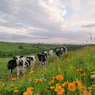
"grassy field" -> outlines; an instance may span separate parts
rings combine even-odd
[[[49,63],[47,67],[42,70],[38,65],[38,60],[36,60],[35,66],[36,68],[30,73],[29,71],[24,74],[21,75],[20,78],[16,78],[14,75],[16,75],[16,68],[13,72],[13,75],[9,75],[7,70],[6,65],[9,59],[11,59],[11,57],[0,58],[0,95],[95,95],[95,75],[95,46],[91,46],[87,47],[73,51],[69,50],[67,54],[62,55],[60,59],[56,57],[55,53],[53,57],[50,56],[49,59]],[[75,47],[71,46],[73,47],[72,50],[77,47]]]

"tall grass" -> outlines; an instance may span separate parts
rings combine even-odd
[[[55,57],[49,57],[50,62],[49,63],[47,67],[42,70],[41,69],[37,64],[36,69],[35,67],[34,72],[28,72],[23,75],[19,78],[14,78],[13,80],[13,76],[2,76],[0,80],[0,95],[23,95],[23,93],[26,95],[58,95],[56,94],[63,95],[95,95],[95,81],[94,77],[95,69],[95,47],[91,46],[92,47],[87,47],[83,49],[78,50],[73,52],[68,52],[68,53],[63,55],[60,59],[56,57],[56,55],[53,56]],[[8,77],[8,81],[7,82],[6,77]],[[7,63],[2,60],[4,63],[4,64]],[[2,67],[2,71],[4,69],[6,69]],[[31,87],[31,90],[29,90],[30,88],[28,87]],[[93,75],[93,78],[90,77]],[[6,73],[4,71],[4,73],[2,75]],[[7,61],[7,59],[5,60],[6,61]],[[4,66],[5,68],[5,65]]]

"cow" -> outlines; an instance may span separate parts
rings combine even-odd
[[[18,57],[20,56],[15,56],[17,57],[13,57],[13,59],[9,60],[8,63],[7,68],[8,66],[8,70],[10,70],[10,74],[12,74],[13,70],[14,69],[18,66],[21,60],[21,59],[23,56]]]
[[[27,67],[30,67],[30,71],[33,71],[34,66],[36,59],[36,57],[34,56],[28,56],[30,57],[26,57],[27,63],[26,62]]]
[[[62,47],[64,48],[56,49],[56,54],[60,59],[60,55],[62,55],[66,53],[67,53],[67,48],[66,47]]]
[[[13,61],[11,62],[11,60],[9,61],[7,66],[9,70],[10,69],[11,70],[11,74],[12,74],[12,70],[15,68],[17,68],[17,74],[19,78],[19,74],[21,70],[23,74],[27,69],[27,67],[30,67],[32,69],[29,71],[33,70],[34,65],[36,58],[35,56],[24,57],[20,56],[22,57],[18,56],[17,56],[12,58],[15,58],[12,60],[14,60],[14,63],[12,63]],[[11,66],[10,68],[10,63],[11,65]],[[14,68],[11,68],[12,66]],[[16,64],[15,66],[13,65]]]
[[[48,63],[48,53],[46,51],[38,54],[37,54],[40,64],[39,66],[42,67],[44,65],[45,65],[45,68]],[[43,69],[44,68],[42,68],[42,69]]]
[[[64,51],[63,49],[64,53],[67,53],[67,48],[65,47],[63,47]]]
[[[49,50],[48,53],[50,55],[53,57],[53,53],[54,51],[53,50]]]

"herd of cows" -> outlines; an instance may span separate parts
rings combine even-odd
[[[13,57],[13,59],[9,60],[7,67],[8,67],[8,70],[10,70],[10,74],[12,74],[13,69],[16,68],[17,68],[17,74],[19,78],[20,72],[21,70],[23,74],[27,69],[28,68],[30,68],[30,71],[33,71],[34,65],[35,65],[36,57],[34,56],[22,57],[24,56],[15,56],[17,57]],[[52,50],[49,51],[45,51],[41,53],[37,54],[37,56],[39,60],[39,66],[42,67],[43,70],[43,65],[45,65],[45,68],[48,63],[48,57],[49,55],[53,56],[54,51]],[[65,47],[59,49],[58,50],[57,48],[55,52],[58,57],[60,58],[60,54],[61,55],[65,53],[67,53],[67,48]]]

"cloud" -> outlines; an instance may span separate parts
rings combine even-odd
[[[37,42],[41,41],[42,42],[46,42],[47,40],[48,44],[50,42],[54,43],[55,38],[56,40],[56,42],[63,42],[67,43],[74,42],[78,43],[80,41],[81,44],[80,37],[84,41],[87,39],[89,31],[94,32],[95,30],[94,26],[95,20],[95,2],[94,4],[95,0],[92,2],[88,0],[84,1],[85,0],[76,0],[78,1],[72,0],[68,0],[70,1],[64,0],[65,1],[59,0],[27,0],[29,1],[23,0],[15,0],[9,1],[5,0],[1,0],[0,3],[0,31],[1,35],[0,40],[4,40],[9,41],[7,40],[14,41]],[[94,27],[90,29],[83,27]],[[65,41],[60,41],[63,40]],[[91,23],[93,24],[90,24]],[[59,39],[61,40],[58,40]]]
[[[95,24],[91,24],[87,25],[82,25],[82,27],[87,28],[93,28],[94,27],[95,29]]]

